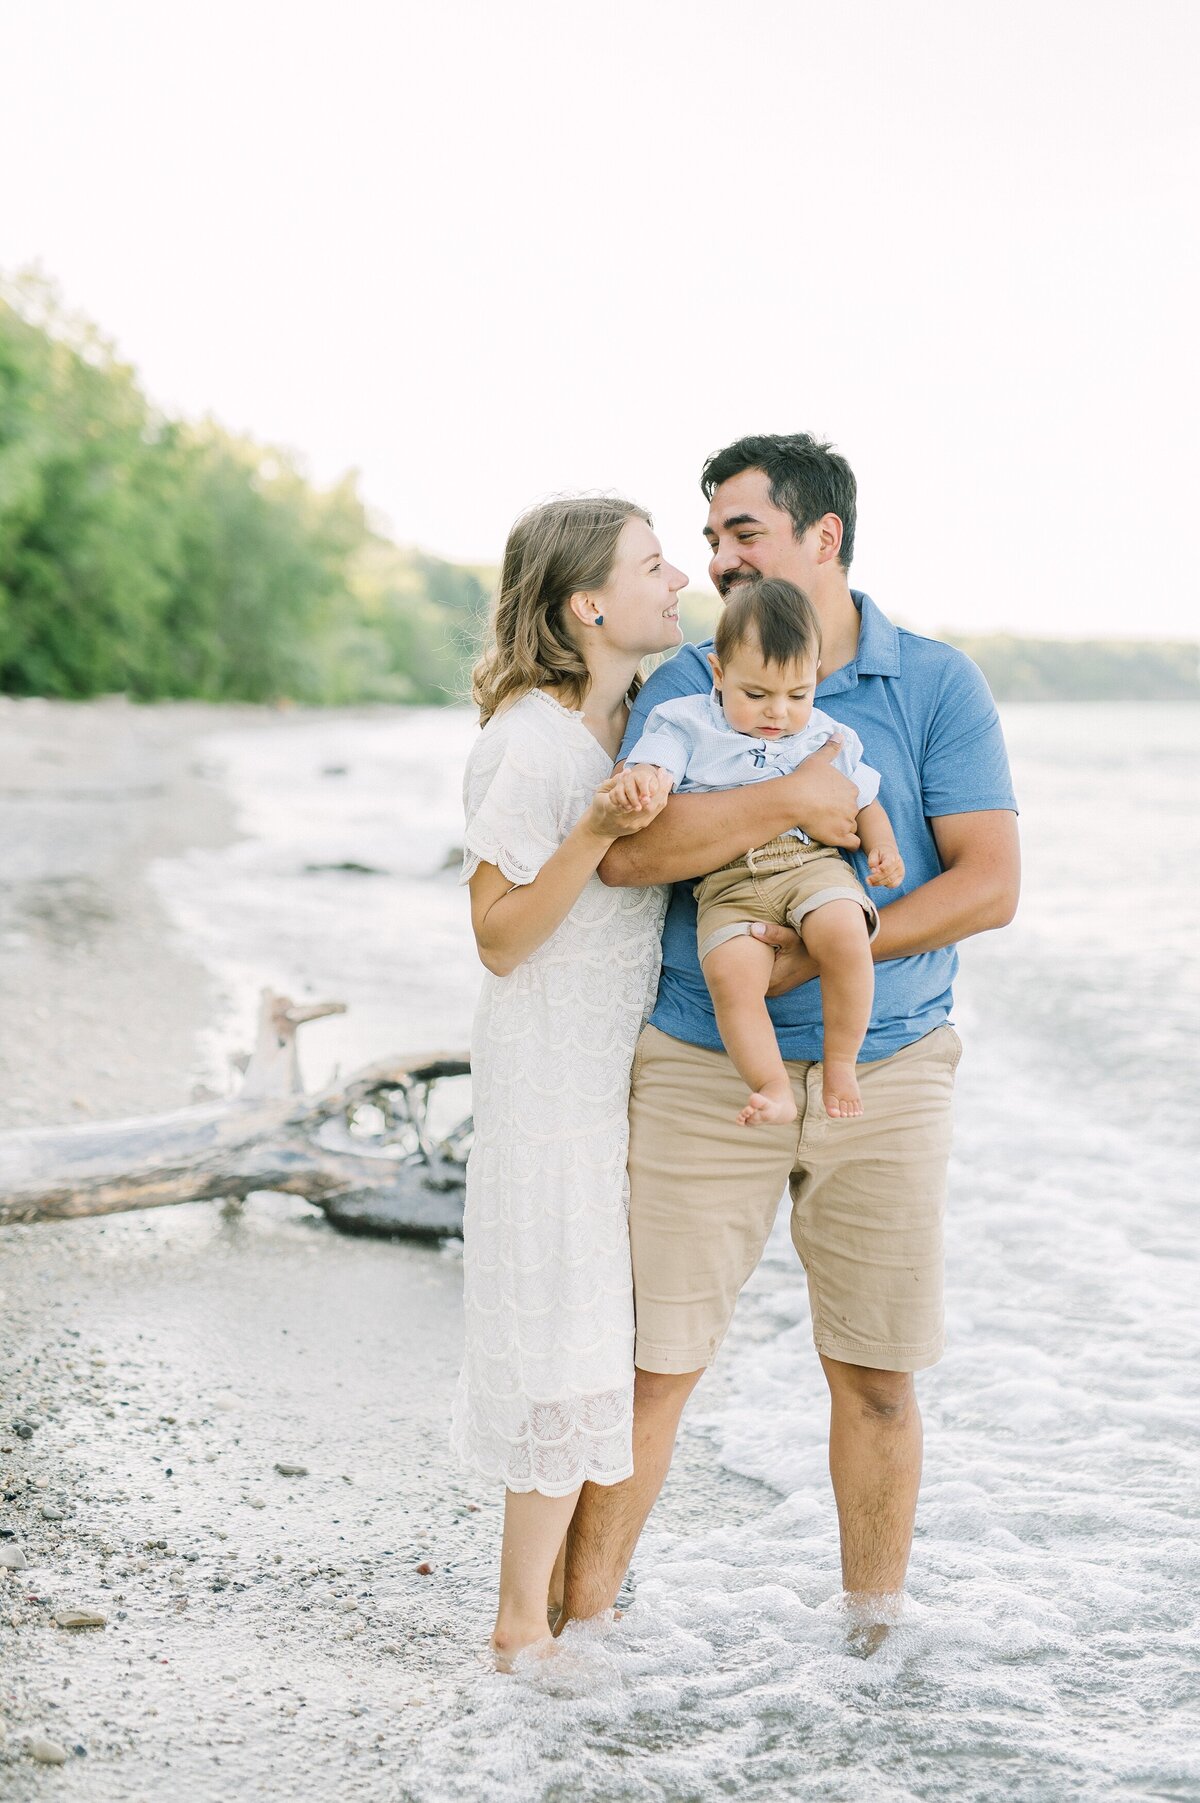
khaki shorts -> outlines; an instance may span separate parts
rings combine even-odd
[[[791,1235],[806,1275],[817,1351],[839,1361],[888,1371],[915,1371],[938,1361],[944,1346],[942,1218],[951,1126],[951,1095],[962,1044],[952,1027],[942,1026],[884,1060],[858,1065],[864,1115],[834,1122],[823,1111],[820,1063],[788,1063],[800,1118],[784,1126],[738,1127],[733,1117],[745,1102],[745,1086],[726,1054],[677,1041],[649,1025],[635,1052],[630,1110],[630,1226],[636,1309],[636,1366],[651,1372],[684,1374],[710,1365],[727,1330],[740,1291],[758,1263],[786,1187],[791,1188]]]
[[[865,912],[869,938],[874,939],[879,927],[877,910],[861,886],[852,867],[835,848],[805,844],[791,837],[774,841],[704,878],[696,887],[698,954],[701,962],[719,945],[749,932],[750,922],[761,921],[792,925],[803,937],[803,919],[812,911],[832,901],[846,899],[859,903]]]

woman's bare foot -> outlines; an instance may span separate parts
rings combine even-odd
[[[497,1673],[510,1674],[519,1655],[531,1649],[538,1649],[536,1656],[543,1657],[554,1649],[555,1643],[545,1621],[524,1623],[520,1622],[506,1623],[503,1627],[498,1623],[492,1634],[490,1643],[495,1659]]]
[[[736,1117],[737,1124],[750,1126],[764,1124],[785,1124],[797,1119],[797,1108],[789,1080],[784,1076],[777,1079],[770,1079],[762,1085],[761,1089],[750,1094],[746,1104]]]
[[[857,1080],[855,1063],[851,1060],[826,1059],[822,1068],[822,1093],[825,1110],[829,1117],[835,1119],[861,1116],[863,1112],[861,1096]]]

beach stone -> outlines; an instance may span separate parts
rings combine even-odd
[[[56,1611],[53,1619],[57,1625],[65,1629],[76,1629],[106,1626],[107,1616],[99,1611],[87,1608],[65,1608]]]
[[[23,1419],[18,1419],[11,1424],[12,1432],[19,1438],[23,1440],[30,1440],[36,1430],[36,1426]]]
[[[41,1512],[42,1517],[48,1521],[55,1522],[61,1522],[64,1518],[63,1511],[51,1505],[43,1505]]]
[[[0,1567],[15,1571],[23,1570],[27,1567],[28,1561],[20,1548],[14,1545],[0,1546]]]
[[[34,1736],[26,1744],[29,1755],[37,1762],[50,1765],[60,1765],[66,1763],[68,1756],[66,1749],[58,1743],[43,1736]]]
[[[282,1462],[276,1462],[275,1467],[276,1472],[286,1477],[302,1477],[308,1475],[308,1468],[301,1464]]]

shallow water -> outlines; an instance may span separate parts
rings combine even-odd
[[[445,1709],[387,1798],[612,1799],[750,1798],[1087,1800],[1200,1797],[1198,1265],[1191,1225],[1200,1124],[1196,1085],[1200,968],[1195,953],[1190,875],[1200,838],[1194,803],[1200,757],[1200,711],[1181,705],[1123,709],[1121,746],[1108,742],[1109,707],[1005,710],[1022,815],[1027,888],[1017,925],[966,947],[957,1021],[965,1039],[949,1212],[947,1357],[919,1381],[927,1429],[926,1469],[905,1619],[871,1661],[850,1656],[838,1605],[836,1526],[824,1463],[825,1406],[804,1296],[782,1220],[692,1420],[712,1437],[712,1455],[778,1499],[742,1527],[673,1533],[652,1521],[635,1563],[636,1603],[620,1626],[571,1630],[557,1658],[504,1680],[485,1673],[470,1653],[443,1680]],[[395,1050],[465,1043],[476,983],[463,894],[443,866],[459,840],[458,778],[473,728],[465,714],[431,712],[215,737],[207,753],[238,800],[246,840],[159,870],[178,918],[225,980],[231,1013],[208,1050],[214,1074],[228,1045],[244,1043],[258,983],[348,1000],[350,1016],[306,1029],[309,1075]],[[307,872],[305,866],[349,861],[384,873]],[[479,1597],[468,1633],[485,1632],[487,1597]]]

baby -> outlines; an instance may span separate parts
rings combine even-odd
[[[834,1119],[862,1115],[855,1065],[869,1022],[875,986],[870,941],[879,929],[876,909],[838,849],[813,842],[797,827],[705,877],[696,887],[698,951],[724,1045],[751,1092],[737,1119],[744,1126],[794,1121],[798,1111],[765,1001],[774,961],[773,949],[750,934],[752,921],[786,922],[795,928],[819,971],[823,1020],[822,1095],[827,1114]],[[800,588],[780,579],[758,579],[740,584],[722,612],[709,660],[715,685],[711,696],[687,695],[654,707],[615,784],[624,807],[636,811],[666,786],[688,791],[727,789],[785,774],[833,736],[843,741],[834,764],[856,782],[858,793],[857,831],[868,860],[869,884],[896,888],[905,872],[890,820],[877,799],[880,775],[864,763],[857,734],[814,707],[821,633],[816,613]]]

